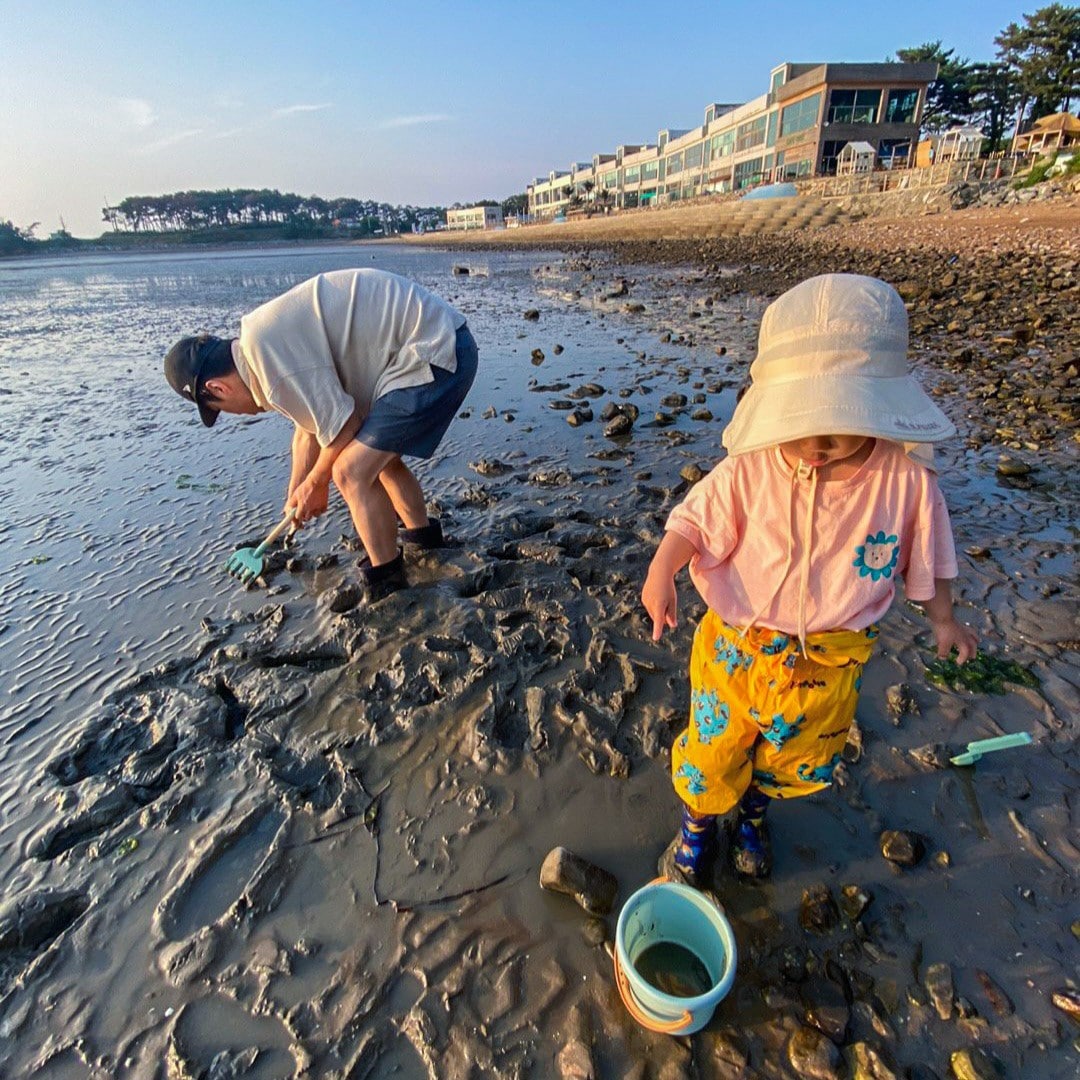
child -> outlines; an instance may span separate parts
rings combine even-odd
[[[764,818],[771,799],[806,796],[829,785],[854,715],[863,666],[872,653],[877,623],[891,605],[897,575],[903,576],[907,598],[922,604],[934,630],[939,657],[956,647],[961,664],[976,654],[976,638],[953,615],[950,584],[957,567],[948,515],[933,472],[907,454],[953,433],[953,426],[907,372],[907,312],[897,292],[885,282],[859,275],[831,274],[808,279],[783,295],[764,312],[750,387],[722,436],[729,455],[673,510],[643,586],[642,601],[653,622],[653,640],[676,623],[675,574],[689,562],[691,579],[709,608],[696,631],[690,664],[692,718],[672,749],[672,778],[685,810],[674,848],[674,867],[692,884],[702,883],[714,847],[715,819],[738,805],[731,850],[735,870],[749,877],[766,877],[772,866]]]

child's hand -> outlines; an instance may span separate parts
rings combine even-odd
[[[974,657],[977,651],[977,637],[969,628],[959,623],[951,617],[946,620],[932,623],[937,647],[937,656],[942,659],[948,658],[953,647],[957,649],[956,663],[963,664]]]
[[[647,576],[642,593],[642,601],[653,622],[652,640],[659,641],[665,627],[674,629],[677,625],[677,595],[673,576],[662,572],[655,572],[651,570]]]

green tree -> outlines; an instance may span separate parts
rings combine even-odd
[[[38,222],[26,228],[21,229],[8,220],[0,219],[0,255],[14,255],[27,253],[33,248],[34,244],[33,232]]]
[[[504,217],[508,217],[512,215],[520,215],[528,213],[528,198],[526,193],[523,193],[510,196],[502,201],[500,205]]]
[[[1023,27],[1011,22],[995,39],[999,59],[1013,74],[1020,91],[1017,126],[1022,123],[1030,106],[1030,119],[1034,120],[1061,111],[1069,111],[1072,100],[1080,96],[1080,7],[1069,7],[1055,3],[1024,17]]]
[[[977,62],[971,66],[969,83],[971,104],[975,120],[981,127],[989,143],[991,152],[1004,148],[1005,133],[1010,124],[1020,93],[1016,79],[1005,64],[992,62]]]
[[[973,111],[970,96],[971,65],[968,60],[955,58],[955,49],[943,49],[942,42],[938,40],[910,48],[897,50],[896,56],[903,63],[933,62],[938,64],[938,76],[928,87],[922,119],[922,127],[931,132],[939,132],[971,121]]]

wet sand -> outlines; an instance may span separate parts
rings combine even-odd
[[[202,597],[119,605],[139,646],[109,665],[93,642],[72,650],[53,611],[54,657],[19,654],[20,678],[65,693],[53,660],[63,655],[86,706],[57,724],[33,724],[40,703],[27,694],[6,728],[8,773],[20,780],[4,801],[0,927],[0,1061],[6,1076],[598,1077],[948,1075],[954,1052],[984,1053],[1008,1077],[1072,1077],[1077,1069],[1076,1025],[1051,999],[1076,977],[1076,453],[1056,440],[1041,447],[1033,472],[1011,480],[996,473],[1000,445],[961,438],[942,450],[942,479],[961,554],[960,609],[988,650],[1031,667],[1042,686],[990,695],[941,689],[926,682],[928,628],[913,608],[896,603],[864,682],[854,739],[832,790],[774,810],[775,879],[754,887],[721,872],[716,884],[741,946],[736,986],[704,1033],[681,1040],[641,1031],[619,1003],[610,963],[614,915],[600,921],[536,883],[543,855],[561,843],[617,874],[620,902],[651,877],[678,818],[665,761],[687,713],[686,658],[700,603],[684,581],[680,629],[654,645],[637,595],[650,556],[695,467],[709,469],[750,359],[763,298],[728,291],[699,269],[616,264],[606,254],[542,257],[530,273],[489,254],[453,257],[474,272],[444,279],[439,290],[468,314],[491,366],[425,477],[455,547],[410,558],[411,588],[375,605],[338,612],[353,557],[342,505],[273,563],[264,590],[241,592],[219,577]],[[105,492],[99,501],[119,544],[134,530],[143,548],[169,550],[174,529],[185,541],[160,569],[162,597],[183,559],[217,560],[255,516],[251,493],[208,523],[169,474],[155,521],[131,521]],[[257,494],[270,497],[283,482],[287,425],[235,428],[216,464],[188,484],[236,486],[236,455],[262,449]],[[955,744],[1012,731],[1031,731],[1036,745],[989,757],[969,770],[934,767],[928,744]],[[17,520],[26,604],[47,589],[48,563],[28,566],[27,535],[45,552],[55,521]],[[904,870],[881,858],[879,835],[890,828],[920,833],[927,856]],[[965,435],[972,419],[947,373],[924,359],[922,375]],[[37,459],[60,453],[43,424],[42,444],[21,445],[3,491],[9,500]],[[608,401],[641,409],[630,435],[606,439],[599,414]],[[122,439],[127,460],[181,420],[165,412]],[[67,558],[85,574],[87,550],[107,553],[105,531],[84,527]],[[819,885],[838,903],[805,930],[804,893]],[[571,428],[566,417],[588,404],[595,417]]]

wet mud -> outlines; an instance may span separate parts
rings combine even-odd
[[[618,999],[610,946],[620,904],[652,876],[679,818],[665,765],[688,710],[686,663],[700,600],[683,581],[679,629],[654,645],[638,592],[668,512],[720,454],[719,435],[752,356],[762,298],[721,294],[697,270],[616,265],[603,256],[424,254],[385,264],[420,276],[465,311],[481,344],[482,376],[437,458],[420,472],[452,545],[406,556],[410,587],[369,606],[351,588],[356,549],[342,504],[271,560],[259,588],[239,589],[219,566],[279,511],[289,428],[273,418],[238,424],[211,445],[156,387],[146,358],[130,360],[146,387],[145,414],[109,429],[106,384],[91,371],[60,385],[61,403],[83,419],[88,441],[68,457],[45,402],[19,392],[0,399],[9,463],[0,491],[15,510],[0,527],[6,702],[0,715],[0,1071],[51,1077],[726,1077],[979,1075],[1073,1077],[1078,1028],[1062,1006],[1076,990],[1076,469],[1070,448],[1047,448],[1021,485],[998,473],[996,449],[958,439],[940,454],[960,555],[959,609],[990,653],[1023,665],[1039,682],[989,694],[930,682],[929,628],[914,607],[897,601],[865,678],[855,728],[832,790],[773,810],[774,879],[746,885],[721,868],[714,883],[740,944],[736,984],[704,1031],[683,1040],[639,1029]],[[147,354],[177,335],[197,293],[222,321],[314,270],[301,263],[174,267],[119,276],[57,270],[50,284],[23,287],[18,306],[31,339],[48,295],[64,331],[68,302],[101,329],[153,298],[157,321],[142,324]],[[545,854],[562,845],[617,877],[615,911],[599,916],[538,884]],[[1031,731],[1035,743],[959,769],[946,764],[951,747],[1012,731]],[[888,833],[905,833],[921,858],[885,858]],[[6,387],[38,346],[24,345],[0,369]],[[945,389],[939,400],[964,432],[966,401]],[[944,376],[923,357],[923,378],[934,387]]]

